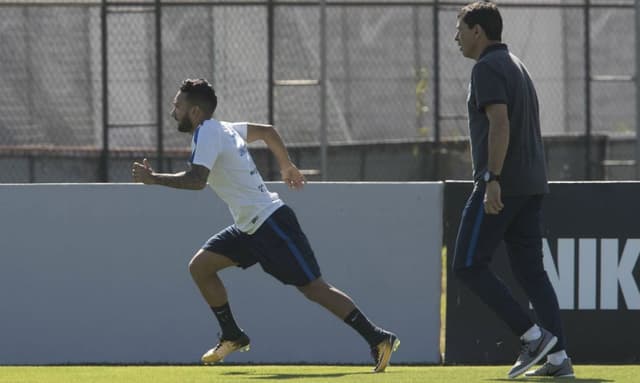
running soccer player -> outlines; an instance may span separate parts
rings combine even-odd
[[[247,148],[247,142],[264,141],[278,162],[283,180],[291,189],[301,189],[305,182],[305,178],[291,161],[282,139],[272,126],[252,123],[234,123],[222,122],[212,118],[217,105],[217,97],[212,86],[204,79],[187,79],[182,84],[173,101],[172,117],[178,122],[177,130],[192,135],[192,151],[189,170],[173,174],[155,173],[145,158],[142,163],[134,162],[131,170],[134,181],[182,189],[199,190],[208,184],[229,207],[235,223],[209,239],[190,261],[189,270],[197,286],[219,322],[221,333],[218,344],[201,356],[204,364],[218,363],[233,351],[247,351],[251,340],[236,323],[229,305],[226,289],[218,275],[219,271],[232,266],[247,268],[257,263],[268,273],[283,283],[295,286],[308,299],[324,307],[359,333],[370,346],[375,365],[374,372],[384,372],[389,363],[391,355],[401,343],[396,335],[373,324],[356,306],[350,297],[325,281],[322,277],[318,263],[292,209],[283,202],[276,193],[269,192]]]

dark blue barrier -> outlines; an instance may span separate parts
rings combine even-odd
[[[591,183],[551,183],[551,194],[544,199],[544,240],[545,266],[559,298],[567,341],[567,351],[575,363],[640,363],[640,269],[638,258],[640,251],[640,182],[619,183]],[[513,363],[519,350],[519,341],[497,317],[468,290],[457,282],[451,273],[451,264],[458,225],[463,207],[472,189],[471,182],[449,182],[445,185],[444,200],[444,242],[448,249],[446,343],[445,362],[451,364],[482,364]],[[505,251],[502,245],[495,255],[492,268],[507,284],[524,307],[528,307],[528,300],[511,275]]]

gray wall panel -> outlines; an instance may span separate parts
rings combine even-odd
[[[218,325],[191,280],[187,268],[188,260],[208,237],[232,222],[225,205],[209,190],[194,192],[127,184],[86,184],[82,185],[5,185],[0,188],[1,253],[0,258],[0,364],[197,362],[201,354],[214,344]],[[294,208],[312,244],[326,279],[352,296],[364,312],[378,324],[396,331],[403,342],[393,362],[439,362],[440,269],[442,184],[311,184],[301,192],[284,191],[282,184],[270,184]],[[368,348],[356,333],[323,309],[305,300],[296,289],[284,286],[256,266],[248,270],[230,269],[222,272],[236,318],[252,339],[252,351],[228,357],[229,362],[369,363]]]

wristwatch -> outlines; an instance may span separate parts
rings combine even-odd
[[[500,175],[487,170],[484,174],[483,179],[486,182],[484,183],[488,183],[494,181],[500,182]]]

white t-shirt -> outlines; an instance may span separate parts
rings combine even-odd
[[[272,213],[284,204],[279,198],[278,194],[269,192],[251,157],[245,141],[247,136],[247,122],[236,123],[222,122],[214,119],[204,121],[195,131],[192,140],[192,153],[190,163],[207,167],[210,171],[207,183],[228,206],[238,229],[252,235]]]

